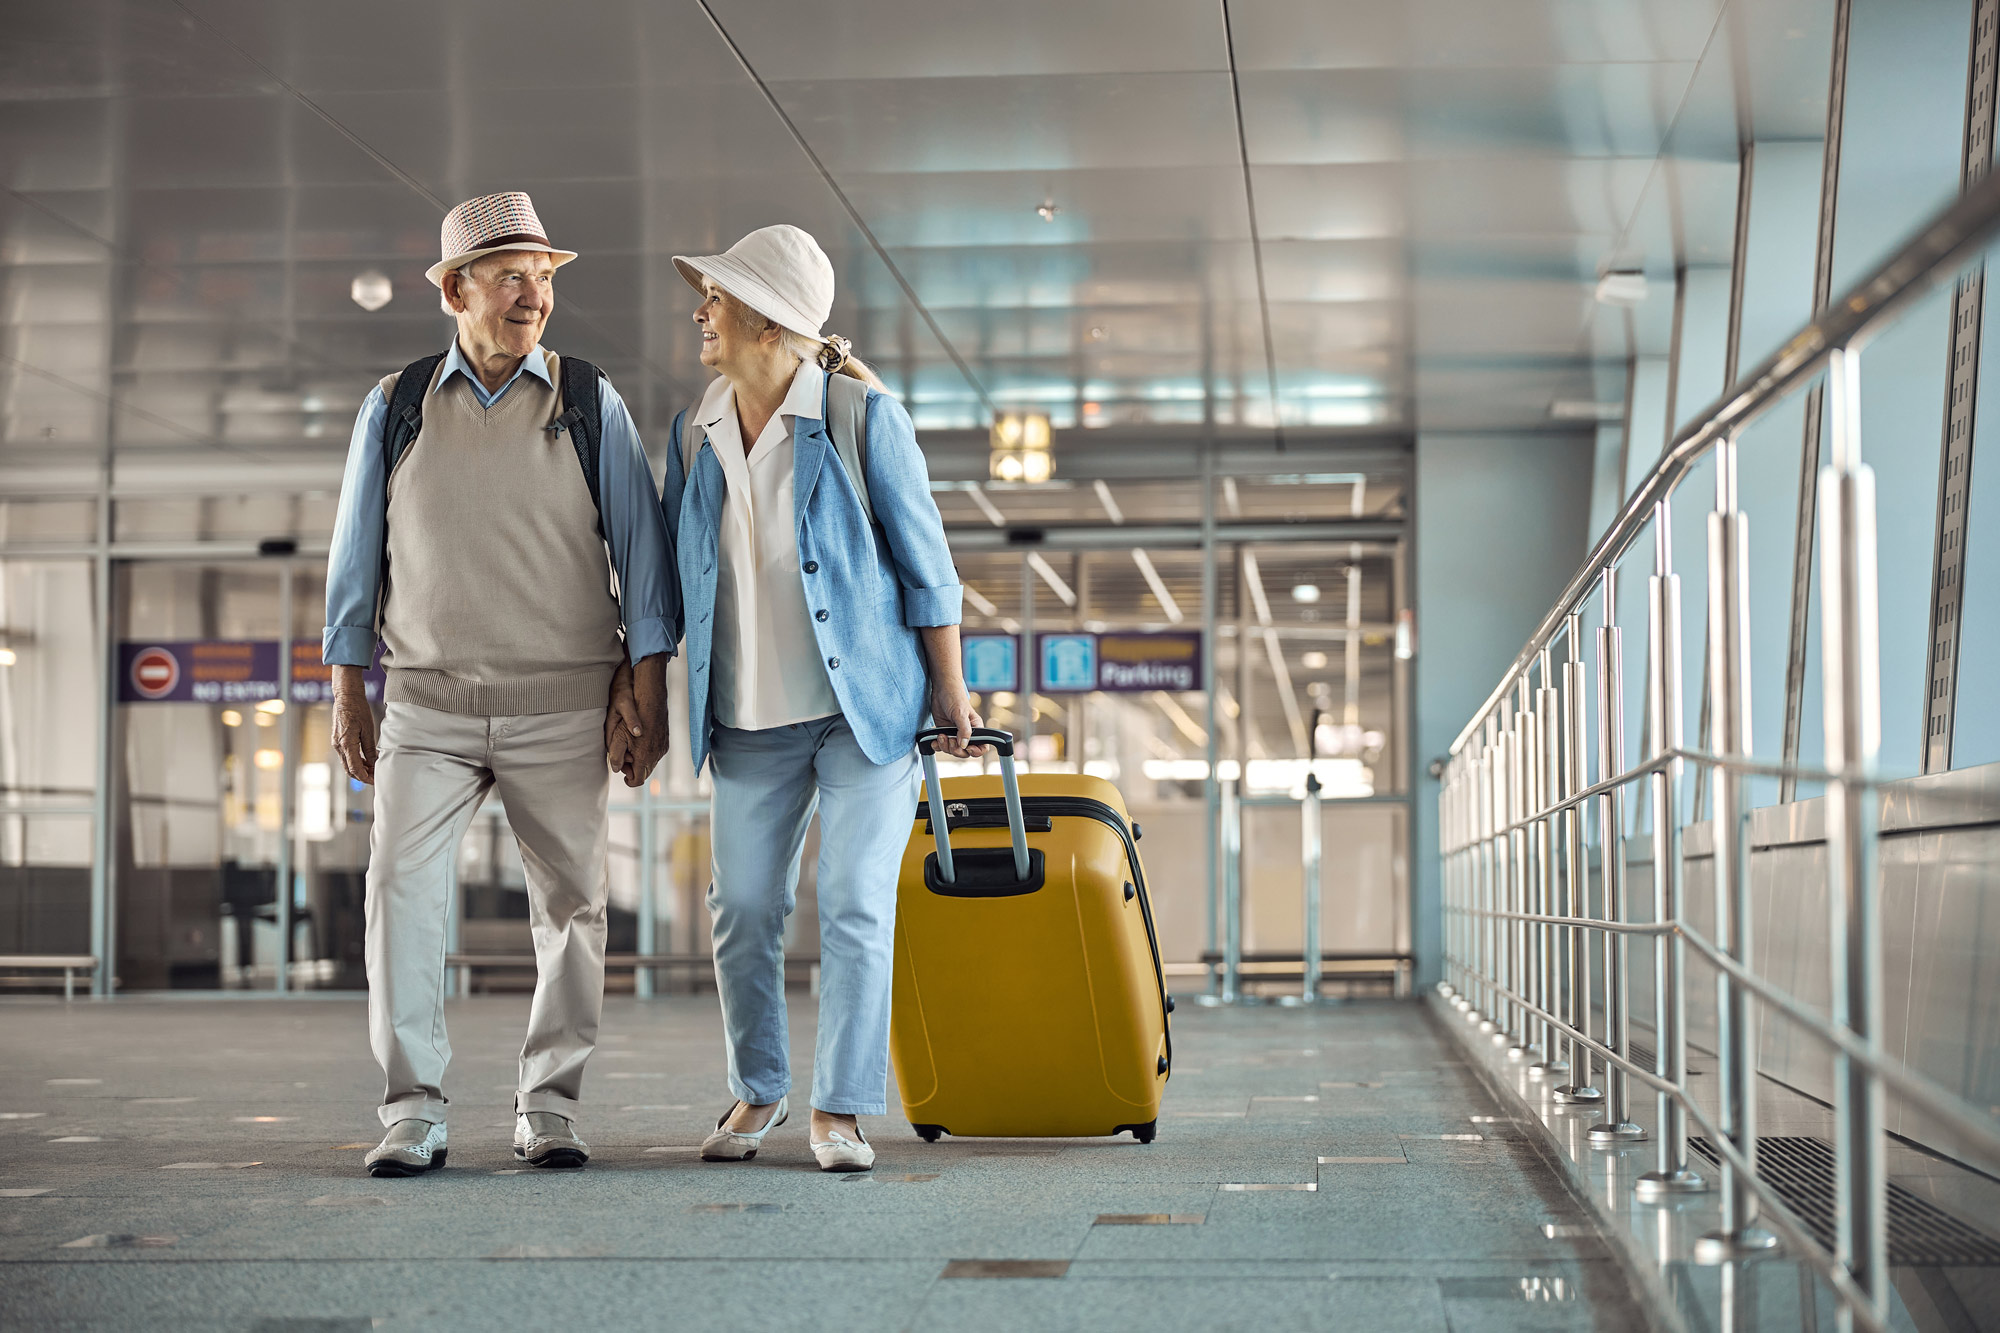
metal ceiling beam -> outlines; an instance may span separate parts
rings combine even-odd
[[[1264,260],[1258,220],[1252,171],[1244,122],[1240,79],[1235,50],[1229,0],[1220,0],[1220,9],[1230,80],[1232,102],[1256,281],[1267,374],[1267,383],[1272,419],[1273,442],[1279,454],[1286,451],[1286,438],[1280,414],[1275,353]]]
[[[716,32],[848,216],[937,341],[990,414],[997,410],[984,384],[945,333],[900,268],[733,37],[707,0],[696,1]]]

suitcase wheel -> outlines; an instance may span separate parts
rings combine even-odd
[[[1136,1141],[1142,1144],[1150,1144],[1156,1138],[1157,1120],[1131,1125],[1122,1125],[1113,1130],[1114,1135],[1118,1133],[1128,1131],[1132,1134]]]
[[[926,1142],[935,1142],[946,1132],[942,1126],[930,1124],[918,1124],[912,1126],[919,1138]]]

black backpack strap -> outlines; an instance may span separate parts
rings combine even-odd
[[[563,410],[550,428],[558,434],[567,432],[576,451],[594,507],[599,512],[599,527],[602,532],[600,481],[601,427],[601,370],[593,364],[579,358],[564,356],[560,358],[560,391]]]
[[[386,520],[389,482],[400,459],[421,432],[423,403],[437,368],[448,354],[437,353],[410,363],[400,374],[387,407],[383,430],[384,456],[382,503]],[[377,597],[375,624],[379,633],[382,607],[388,584],[389,552],[386,537],[383,543]]]
[[[437,368],[447,354],[437,353],[410,363],[398,378],[387,412],[384,429],[385,461],[384,480],[393,472],[403,453],[421,431],[423,402]]]

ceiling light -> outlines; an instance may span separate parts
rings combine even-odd
[[[285,702],[281,699],[268,699],[256,704],[256,712],[273,715],[282,714],[285,710]]]
[[[1646,300],[1648,288],[1645,272],[1637,270],[1613,270],[1601,275],[1595,290],[1595,300],[1600,303],[1621,306],[1634,306]]]
[[[393,284],[389,277],[378,270],[371,269],[358,275],[351,281],[350,294],[353,301],[363,309],[372,313],[386,306],[393,298]]]
[[[1312,604],[1318,602],[1321,596],[1321,590],[1317,585],[1309,584],[1298,584],[1291,589],[1291,595],[1294,601],[1303,604]]]
[[[221,712],[220,719],[224,726],[232,728],[240,727],[243,720],[241,712],[233,709],[226,709]]]
[[[18,659],[17,651],[10,648],[0,648],[0,666],[11,666],[16,664]]]
[[[1061,211],[1057,205],[1051,201],[1045,201],[1037,207],[1036,212],[1044,221],[1052,222]]]
[[[1549,403],[1548,416],[1554,420],[1609,422],[1621,422],[1625,416],[1622,402],[1599,402],[1587,400],[1557,399]]]
[[[1328,664],[1328,655],[1321,651],[1314,650],[1302,654],[1301,663],[1307,670],[1315,670],[1324,669]]]
[[[1088,329],[1088,338],[1095,343],[1107,340],[1110,336],[1110,331],[1105,326],[1093,326]]]
[[[1040,412],[1010,413],[997,415],[990,430],[989,477],[996,481],[1037,484],[1050,480],[1053,474],[1052,435],[1049,414]]]
[[[279,749],[258,749],[254,756],[254,762],[256,767],[261,770],[274,770],[283,767],[283,753]]]

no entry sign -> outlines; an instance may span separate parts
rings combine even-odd
[[[171,650],[163,646],[154,645],[141,648],[132,658],[127,674],[132,688],[143,700],[156,701],[170,696],[181,681],[182,672],[178,656]]]

